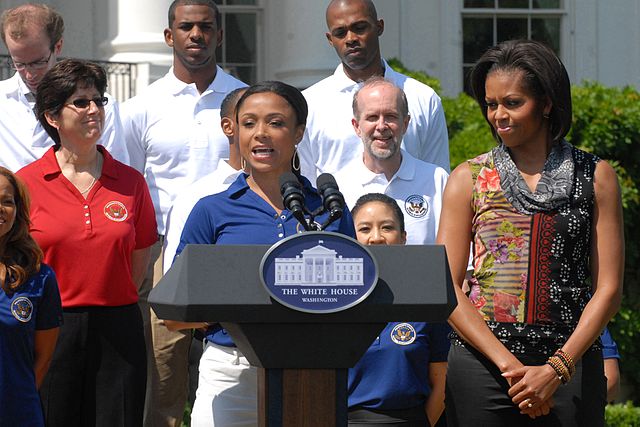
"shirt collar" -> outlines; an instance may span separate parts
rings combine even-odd
[[[337,67],[333,74],[334,80],[335,88],[340,91],[348,91],[360,86],[362,84],[354,81],[348,77],[344,71],[343,63],[340,63]],[[384,59],[382,59],[383,64],[385,71],[385,78],[390,79],[395,73]]]
[[[4,92],[5,96],[9,98],[14,98],[26,104],[24,105],[29,105],[29,101],[26,97],[26,94],[31,92],[22,79],[17,71],[12,77],[4,82],[8,83],[3,86],[7,89]]]
[[[61,170],[56,158],[55,153],[56,146],[53,146],[45,153],[41,159],[40,166],[42,172],[44,176],[60,174]],[[118,179],[118,174],[115,160],[103,146],[97,144],[97,149],[103,156],[103,164],[101,173],[101,177],[106,176],[112,179]]]
[[[220,66],[216,66],[216,75],[214,79],[205,91],[199,95],[203,96],[207,94],[215,92],[225,94],[236,88],[232,84],[232,79]],[[168,91],[174,95],[178,95],[188,88],[194,93],[198,93],[195,83],[186,83],[180,80],[175,76],[174,67],[171,67],[167,74],[165,76],[165,84]]]
[[[400,167],[388,182],[390,182],[397,178],[408,181],[414,179],[416,165],[413,157],[407,153],[404,149],[401,149],[402,158]],[[383,175],[374,172],[367,168],[362,159],[359,159],[358,166],[361,169],[354,175],[359,178],[360,183],[363,185],[373,182],[378,176]]]
[[[240,195],[248,190],[249,186],[247,182],[248,174],[242,172],[229,187],[227,191],[230,197],[234,198]],[[303,190],[306,194],[315,193],[315,191],[312,186],[310,182],[307,178],[303,176],[298,176],[299,180],[302,185]]]

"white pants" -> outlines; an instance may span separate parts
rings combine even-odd
[[[250,366],[247,360],[237,348],[221,346],[208,342],[205,346],[199,365],[199,380],[194,404],[191,415],[191,427],[234,427],[239,426],[250,427],[257,426],[257,368]]]

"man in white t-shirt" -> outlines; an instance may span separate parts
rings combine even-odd
[[[440,98],[430,87],[392,70],[381,57],[379,39],[384,30],[384,20],[378,19],[375,7],[371,0],[332,0],[326,11],[327,30],[326,37],[341,61],[333,74],[303,91],[309,106],[309,113],[305,135],[298,147],[301,163],[301,172],[313,182],[320,173],[334,173],[362,154],[362,145],[351,125],[351,104],[354,93],[362,82],[373,76],[383,76],[406,92],[411,120],[401,147],[418,159],[436,164],[449,171],[449,152],[447,128]]]
[[[352,208],[360,196],[369,193],[383,193],[395,199],[404,215],[408,244],[431,244],[435,242],[442,203],[442,197],[448,174],[443,168],[417,159],[401,148],[403,138],[412,118],[409,114],[406,96],[403,91],[391,82],[377,75],[366,81],[354,95],[352,124],[354,131],[361,140],[363,151],[361,155],[347,164],[345,168],[336,174],[336,180],[348,206]]]
[[[14,8],[5,10],[0,19],[1,35],[13,62],[16,73],[9,79],[0,81],[0,157],[0,165],[15,172],[30,163],[40,158],[54,143],[37,119],[34,113],[35,98],[38,85],[46,73],[55,63],[62,50],[64,25],[62,16],[46,4],[26,4]],[[105,118],[102,136],[97,143],[106,147],[112,156],[121,162],[128,163],[128,154],[121,137],[121,127],[117,101],[106,93],[109,100],[105,108]]]
[[[247,85],[226,73],[217,65],[215,52],[222,42],[221,16],[214,0],[174,0],[169,8],[168,27],[164,31],[165,42],[173,49],[173,66],[166,75],[152,84],[143,93],[123,103],[122,118],[131,165],[145,175],[155,209],[160,243],[152,249],[153,271],[149,272],[140,292],[142,304],[146,302],[148,292],[161,278],[163,270],[161,248],[164,237],[168,212],[177,195],[199,179],[215,171],[221,159],[229,158],[229,141],[220,128],[220,103],[230,91]],[[146,404],[145,425],[155,427],[180,425],[188,389],[188,355],[191,331],[171,332],[151,313],[151,329],[153,349],[149,362],[151,380]],[[149,313],[143,306],[143,313]]]

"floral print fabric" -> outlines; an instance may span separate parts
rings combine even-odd
[[[501,185],[501,172],[495,162],[494,150],[469,161],[473,179],[473,261],[474,271],[470,286],[469,298],[497,337],[514,353],[534,352],[553,353],[569,336],[578,322],[580,315],[590,296],[589,265],[593,203],[593,176],[598,158],[571,146],[571,153],[575,168],[570,197],[565,205],[551,211],[529,215],[520,212],[508,201]],[[455,336],[454,343],[460,340]]]

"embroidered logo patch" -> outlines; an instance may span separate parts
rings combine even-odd
[[[393,328],[390,335],[392,341],[399,345],[407,345],[411,344],[415,341],[416,337],[416,333],[415,329],[411,324],[407,323],[400,323]]]
[[[30,321],[32,316],[33,310],[33,305],[29,298],[25,297],[18,297],[12,302],[11,307],[11,311],[14,317],[19,321],[25,323]]]
[[[410,195],[405,201],[405,211],[411,216],[417,218],[424,217],[428,213],[429,207],[428,203],[423,196],[419,195]]]
[[[104,213],[107,218],[113,221],[117,222],[121,222],[125,220],[128,216],[128,211],[125,205],[118,201],[110,201],[105,205],[104,209]]]

